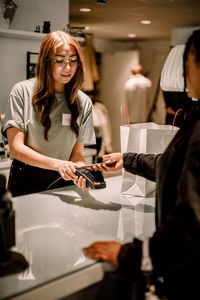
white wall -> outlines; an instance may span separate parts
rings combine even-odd
[[[0,64],[1,68],[0,87],[0,113],[5,112],[8,96],[13,85],[17,82],[26,79],[26,51],[38,52],[43,38],[34,39],[6,37],[0,35]],[[9,29],[13,29],[29,31],[34,31],[36,25],[40,25],[42,30],[43,21],[50,21],[52,25],[50,30],[64,29],[69,21],[69,0],[59,0],[59,6],[58,1],[50,0],[15,0],[15,2],[18,6],[16,13]]]
[[[1,68],[0,91],[0,113],[5,112],[8,96],[13,85],[17,82],[26,79],[26,52],[29,51],[38,52],[40,46],[41,40],[32,40],[20,39],[14,38],[0,37],[0,41],[1,45],[0,48],[0,62]]]
[[[53,0],[13,0],[18,6],[12,22],[10,28],[10,29],[14,29],[30,31],[34,31],[36,25],[40,25],[41,31],[42,32],[43,21],[51,21],[51,31],[56,30],[60,30],[64,29],[69,22],[69,0],[57,0],[59,1]]]
[[[195,30],[199,30],[200,28],[200,26],[188,26],[190,27],[186,27],[174,28],[171,33],[171,46],[173,46],[186,43],[189,37],[193,32]]]
[[[111,122],[111,125],[114,151],[120,151],[120,133],[121,117],[120,112],[121,108],[121,104],[125,103],[123,86],[130,76],[131,75],[130,70],[132,65],[139,62],[139,52],[133,50],[131,51],[119,51],[112,53],[107,52],[103,54],[102,63],[102,68],[101,91],[101,99],[107,107]],[[127,124],[127,117],[125,120],[125,113],[124,116],[124,124]]]
[[[156,41],[146,41],[138,43],[140,54],[140,61],[143,66],[145,71],[150,73],[149,74],[149,79],[151,79],[152,83],[152,103],[156,94],[156,90],[159,83],[159,80],[162,68],[170,50],[170,40],[158,40]],[[156,111],[155,112],[154,110],[152,122],[153,121],[158,124],[164,124],[165,120],[165,115],[166,113],[164,107],[164,101],[162,92],[160,90],[159,94]]]

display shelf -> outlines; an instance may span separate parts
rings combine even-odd
[[[0,28],[0,36],[14,38],[31,39],[40,40],[44,38],[46,34],[42,33],[38,33],[29,31],[16,30],[12,29],[6,29]]]
[[[37,40],[41,40],[47,35],[44,33],[40,33],[28,31],[17,30],[13,29],[6,29],[0,28],[0,36],[5,37],[15,38],[28,39]],[[76,40],[80,42],[85,40],[83,39],[85,38],[80,37],[75,37]]]

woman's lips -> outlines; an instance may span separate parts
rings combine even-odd
[[[71,74],[61,74],[61,76],[66,77],[66,78],[71,76],[69,75]]]

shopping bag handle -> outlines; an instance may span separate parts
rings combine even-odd
[[[181,110],[184,110],[182,109],[178,109],[175,114],[173,121],[172,130],[173,130],[176,118],[178,114]],[[184,121],[186,117],[186,111],[184,115]]]
[[[123,108],[125,107],[126,108],[126,112],[128,121],[128,127],[130,127],[129,114],[128,108],[126,104],[122,104],[121,107],[121,124],[123,127]]]

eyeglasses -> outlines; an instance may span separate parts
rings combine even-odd
[[[57,67],[65,68],[68,63],[71,68],[76,67],[77,67],[79,63],[79,59],[77,57],[73,57],[73,58],[65,60],[61,59],[56,59],[52,61],[56,64]]]

